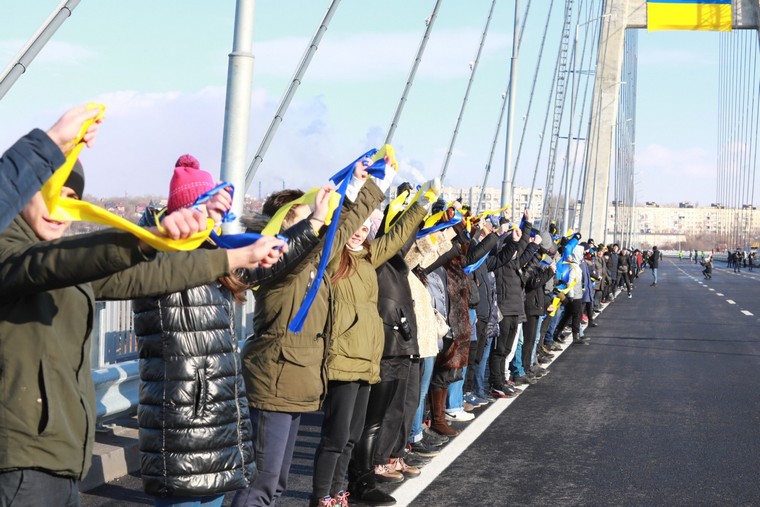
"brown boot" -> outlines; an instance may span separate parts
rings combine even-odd
[[[430,389],[431,403],[431,424],[430,429],[442,435],[450,437],[457,436],[461,431],[450,426],[445,417],[445,408],[447,393],[447,389],[445,388]]]

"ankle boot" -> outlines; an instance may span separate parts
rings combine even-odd
[[[374,468],[356,478],[355,482],[350,482],[348,489],[352,499],[367,505],[384,506],[394,505],[396,502],[395,498],[376,487]]]
[[[432,412],[432,419],[430,429],[438,433],[449,437],[456,436],[460,433],[460,431],[450,426],[445,417],[445,408],[447,393],[447,388],[430,389]]]

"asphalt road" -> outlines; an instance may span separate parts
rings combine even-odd
[[[551,366],[551,373],[511,402],[504,401],[479,410],[476,420],[423,470],[422,477],[403,483],[395,493],[401,505],[440,506],[719,506],[760,505],[760,435],[760,329],[760,272],[734,274],[722,267],[714,269],[713,280],[704,280],[697,264],[665,259],[660,267],[658,287],[650,287],[651,273],[645,272],[635,287],[632,300],[621,294],[598,319],[599,327],[587,331],[592,345],[569,347]],[[289,490],[277,506],[305,505],[310,491],[312,458],[319,434],[319,416],[306,415],[299,436]],[[142,492],[139,478],[130,476],[81,495],[83,507],[152,504]]]

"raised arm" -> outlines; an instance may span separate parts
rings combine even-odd
[[[386,262],[398,252],[408,240],[412,234],[416,234],[419,225],[425,215],[426,211],[424,207],[416,203],[409,208],[389,231],[388,233],[372,241],[370,244],[372,255],[372,263],[375,268]]]

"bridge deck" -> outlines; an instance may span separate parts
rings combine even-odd
[[[651,275],[645,271],[630,299],[619,297],[599,317],[599,327],[587,331],[592,340],[590,347],[570,347],[551,365],[551,373],[511,402],[504,400],[478,410],[478,418],[423,470],[422,477],[408,481],[394,491],[400,505],[755,505],[760,497],[756,472],[760,464],[760,440],[756,431],[760,422],[760,392],[755,388],[760,382],[760,272],[735,274],[718,266],[710,282],[703,279],[699,265],[667,259],[661,264],[658,287],[650,287]],[[313,453],[319,437],[319,415],[304,416],[291,473],[290,489],[277,505],[305,505],[310,489]],[[139,477],[130,475],[80,495],[84,506],[152,504],[142,492]]]

